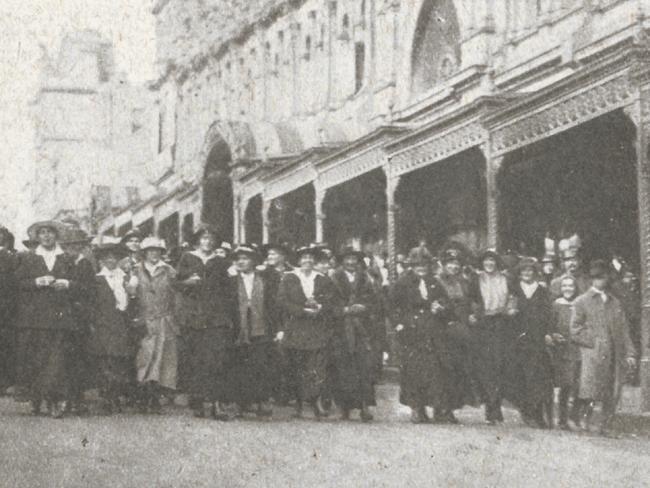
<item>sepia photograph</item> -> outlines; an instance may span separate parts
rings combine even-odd
[[[577,488],[650,486],[650,0],[0,0],[0,488]]]

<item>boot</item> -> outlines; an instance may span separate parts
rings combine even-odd
[[[569,390],[565,388],[561,388],[559,393],[558,416],[558,424],[561,430],[571,430],[571,428],[568,424],[569,417],[568,413],[569,413],[568,405],[569,399]]]
[[[327,417],[329,416],[329,413],[323,406],[322,400],[320,396],[319,396],[314,403],[314,412],[316,416],[320,418]]]
[[[51,417],[55,419],[61,419],[64,415],[69,404],[65,401],[56,401],[52,403],[52,407],[50,413]]]
[[[294,418],[302,419],[303,417],[303,404],[302,400],[296,400],[295,412],[293,415]]]
[[[362,422],[367,423],[371,422],[374,418],[368,407],[364,402],[362,405],[360,413],[360,417],[362,421]]]
[[[257,409],[256,413],[257,417],[271,417],[273,413],[272,409],[269,403],[267,402],[260,402]]]
[[[211,409],[211,414],[213,419],[221,421],[228,421],[232,419],[231,415],[225,410],[221,402],[213,402]]]

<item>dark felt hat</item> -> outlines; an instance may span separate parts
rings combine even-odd
[[[362,261],[366,258],[365,253],[357,249],[352,246],[346,246],[341,249],[338,255],[338,259],[342,260],[348,256],[354,256],[360,261]]]
[[[591,278],[605,278],[609,277],[610,269],[608,265],[605,261],[601,259],[597,259],[590,263],[589,272]]]
[[[502,266],[502,261],[500,255],[493,249],[486,249],[480,254],[479,258],[479,262],[482,266],[482,264],[486,259],[490,258],[495,260],[497,264],[497,265],[500,269]]]
[[[137,228],[133,228],[133,229],[128,230],[121,239],[121,243],[123,244],[125,243],[132,238],[138,238],[139,242],[143,240],[143,236],[141,231]]]

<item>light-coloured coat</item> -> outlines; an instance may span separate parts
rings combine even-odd
[[[580,347],[581,369],[578,387],[578,398],[593,399],[597,401],[615,401],[614,406],[619,398],[626,371],[626,359],[634,354],[623,309],[618,299],[610,294],[605,302],[594,289],[590,289],[575,300],[570,324],[571,341]]]
[[[153,382],[157,383],[161,386],[172,389],[176,389],[178,360],[177,355],[177,337],[180,332],[175,320],[175,292],[174,285],[176,273],[173,268],[165,264],[160,265],[151,276],[142,263],[138,263],[133,270],[138,281],[137,288],[138,312],[139,320],[146,328],[145,337],[142,339],[136,361],[138,381],[142,383]]]

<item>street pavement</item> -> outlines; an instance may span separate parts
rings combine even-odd
[[[148,416],[134,413],[111,416],[72,417],[61,420],[29,417],[27,405],[0,398],[0,488],[150,487],[160,488],[185,487],[297,487],[374,487],[650,487],[650,418],[622,417],[616,423],[622,438],[615,439],[557,431],[542,431],[523,427],[515,411],[507,410],[505,425],[491,428],[483,423],[481,409],[466,408],[459,412],[462,426],[411,425],[407,410],[397,404],[398,386],[387,384],[379,387],[375,422],[369,425],[359,423],[358,418],[346,423],[331,419],[317,422],[310,418],[294,420],[289,408],[276,409],[273,420],[259,420],[253,417],[227,423],[193,418],[186,409],[168,406],[162,416]]]

